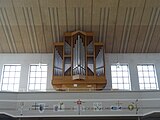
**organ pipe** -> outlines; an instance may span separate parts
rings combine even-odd
[[[73,58],[73,75],[85,75],[85,47],[83,42],[81,38],[80,39],[80,35],[78,35],[78,39],[77,37],[73,50],[74,51]]]

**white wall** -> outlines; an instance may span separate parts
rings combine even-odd
[[[115,63],[118,61],[121,63],[126,63],[129,65],[131,81],[132,85],[131,86],[133,91],[137,91],[139,90],[138,77],[137,68],[137,64],[145,63],[148,64],[154,64],[156,69],[158,81],[160,84],[160,54],[154,53],[152,54],[105,54],[106,73],[106,75],[108,83],[106,87],[107,91],[109,89],[110,91],[111,87],[111,72],[110,68],[111,64]],[[29,66],[31,64],[37,64],[40,62],[43,64],[47,64],[48,66],[48,72],[47,89],[48,91],[52,91],[53,89],[51,84],[52,74],[52,68],[53,64],[52,63],[53,59],[53,55],[51,54],[0,54],[0,75],[1,77],[3,65],[6,64],[21,64],[22,68],[21,69],[20,88],[19,90],[22,91],[26,91],[27,89],[28,76]],[[159,87],[160,89],[160,85],[159,83]]]

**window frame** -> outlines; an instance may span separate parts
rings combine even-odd
[[[20,87],[21,74],[22,66],[21,64],[3,64],[3,65],[1,73],[0,88],[0,91],[13,92],[18,92]],[[11,84],[18,84],[18,89],[17,90],[13,88],[13,90],[8,90],[8,87],[7,88],[7,90],[2,90],[3,85],[4,81],[3,82],[4,76],[5,71],[6,73],[5,69],[5,66],[9,66],[9,67],[13,66],[18,67],[16,66],[20,66],[20,71],[15,71],[17,70],[11,71],[10,70],[7,72],[11,73],[9,72],[14,72],[14,77],[9,77],[11,76],[5,77],[8,78],[8,82],[7,83],[6,82],[7,86],[10,84],[12,83],[9,83],[9,79],[9,78],[13,78],[14,80],[14,82]],[[19,72],[19,77],[15,77],[16,72]],[[18,83],[15,83],[15,79],[15,78],[19,78]]]
[[[30,91],[34,91],[35,93],[36,91],[44,91],[45,93],[46,89],[47,89],[47,80],[48,80],[48,64],[31,64],[29,65],[29,71],[28,71],[28,83],[27,83],[27,90],[29,93]],[[46,72],[46,77],[42,77],[42,74],[41,77],[38,77],[39,78],[41,79],[41,78],[46,78],[45,89],[41,89],[41,84],[44,84],[44,83],[41,82],[39,83],[40,84],[40,89],[35,89],[35,85],[36,85],[36,79],[37,77],[36,77],[37,70],[33,72],[35,72],[35,77],[33,77],[33,78],[35,78],[35,82],[33,84],[34,85],[34,89],[31,90],[31,89],[29,89],[29,86],[30,86],[30,75],[31,75],[30,73],[31,73],[31,66],[36,66],[36,68],[40,66],[46,66],[47,67],[47,70],[46,71],[40,71],[42,73],[42,72]],[[31,78],[32,78],[32,77]]]
[[[140,91],[142,91],[145,90],[143,91],[147,90],[159,90],[158,80],[157,75],[155,64],[151,63],[140,63],[138,64],[137,65],[138,82]],[[154,72],[154,77],[149,76],[149,73],[148,75],[148,76],[145,78],[149,80],[149,82],[147,83],[144,81],[145,76],[144,75],[141,77],[139,76],[139,72],[138,66],[144,67],[142,66],[147,66],[147,69],[149,65],[150,66],[153,66],[153,71],[148,69],[146,71],[145,69],[144,72],[150,73],[148,72]],[[152,78],[154,78],[154,82],[155,80],[154,84],[156,88],[154,89],[151,88],[151,85],[154,83],[150,81],[151,77]],[[146,88],[145,85],[146,84],[148,84],[150,86],[149,89]],[[140,84],[144,86],[143,90],[142,88],[141,90]],[[143,83],[141,83],[140,79],[143,79]],[[140,72],[142,72],[143,75],[143,71],[144,70],[141,71]]]
[[[111,85],[113,90],[118,90],[127,91],[131,91],[132,90],[131,85],[131,80],[130,73],[129,64],[127,63],[120,63],[120,66],[119,67],[123,66],[127,66],[127,71],[123,71],[123,70],[122,68],[119,72],[122,72],[122,76],[120,77],[117,75],[114,77],[112,76],[112,72],[115,72],[113,71],[112,70],[112,66],[113,66],[117,67],[116,63],[112,63],[114,64],[111,64],[110,68],[111,72],[111,82],[112,84]],[[118,78],[122,79],[121,85],[122,83],[123,87],[123,89],[118,88],[118,86],[120,83],[118,83]],[[127,72],[128,76],[129,77],[124,77],[123,74],[123,72]],[[117,83],[113,83],[113,78],[115,78],[117,79]],[[125,89],[125,86],[124,86],[126,83],[129,87],[129,89]],[[113,84],[116,84],[117,85],[117,89],[115,88],[113,88]],[[117,68],[116,69],[115,71],[116,75],[118,73]],[[124,78],[127,78],[127,83],[125,81],[124,83]]]

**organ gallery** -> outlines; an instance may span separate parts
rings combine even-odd
[[[64,41],[62,42],[58,42],[54,43],[53,56],[53,71],[52,84],[55,89],[61,91],[89,91],[93,90],[93,91],[97,90],[101,90],[105,87],[107,82],[105,74],[105,65],[104,54],[103,43],[97,42],[95,42],[93,32],[88,32],[76,31],[74,32],[66,32],[64,35]]]

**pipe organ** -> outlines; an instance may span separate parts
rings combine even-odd
[[[105,87],[107,82],[105,74],[105,68],[104,53],[103,44],[99,42],[95,42],[93,38],[93,33],[91,32],[74,31],[76,32],[66,32],[64,36],[64,40],[65,41],[61,42],[54,43],[53,66],[53,71],[52,84],[55,89],[61,91],[66,91],[64,90],[73,91],[82,91],[101,90]]]

